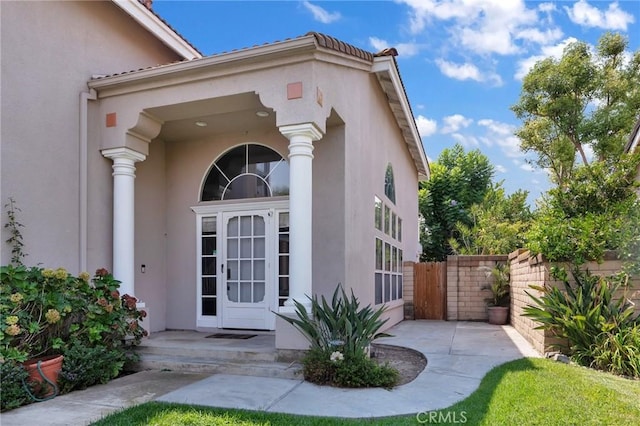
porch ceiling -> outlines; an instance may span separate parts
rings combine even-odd
[[[167,141],[180,141],[198,139],[216,135],[234,132],[274,128],[276,124],[274,111],[263,106],[258,97],[255,93],[245,93],[236,95],[220,97],[196,101],[149,108],[146,111],[164,122],[158,138]],[[260,117],[255,114],[259,111],[265,111],[270,114],[266,117]],[[207,123],[206,127],[200,127],[194,123],[201,122]]]

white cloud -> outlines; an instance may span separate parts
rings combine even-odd
[[[497,121],[490,119],[480,119],[477,123],[487,129],[487,133],[482,139],[485,144],[490,146],[495,143],[499,146],[501,150],[507,157],[514,158],[522,157],[524,155],[519,148],[521,142],[514,134],[516,126],[510,124]]]
[[[329,12],[323,8],[319,6],[315,5],[308,1],[302,1],[302,5],[312,13],[315,20],[325,24],[328,24],[336,21],[340,19],[341,17],[340,13],[336,12]]]
[[[445,134],[449,133],[453,133],[458,132],[461,128],[465,128],[469,126],[473,121],[472,119],[464,117],[463,115],[457,114],[453,114],[455,115],[447,116],[443,118],[444,126],[440,132]]]
[[[472,80],[480,82],[490,82],[497,86],[502,85],[502,80],[500,76],[492,72],[483,73],[474,65],[470,63],[458,64],[441,59],[436,59],[436,64],[440,70],[445,76],[459,80]]]
[[[398,52],[399,57],[404,58],[414,56],[419,53],[420,45],[415,43],[403,43],[389,44],[386,40],[375,37],[369,37],[369,42],[376,51],[380,51],[386,48],[395,47]]]
[[[571,7],[564,6],[564,8],[572,22],[582,26],[600,28],[610,30],[619,30],[626,31],[628,24],[634,23],[634,16],[620,9],[618,1],[609,4],[607,10],[603,11],[591,5],[585,0],[580,0]]]
[[[498,164],[494,166],[495,170],[499,173],[505,173],[507,172],[507,168],[499,164]]]
[[[456,142],[461,144],[464,147],[468,149],[472,149],[476,148],[480,146],[479,140],[474,136],[469,135],[465,135],[458,133],[454,133],[450,135]]]
[[[552,28],[542,31],[537,28],[527,28],[517,32],[515,35],[515,38],[524,40],[542,45],[547,45],[551,43],[555,42],[560,39],[563,35],[562,29],[556,28]]]
[[[514,78],[520,80],[525,76],[526,76],[536,63],[549,57],[557,59],[561,58],[564,50],[568,44],[576,42],[578,40],[573,37],[568,37],[559,43],[552,45],[542,47],[540,54],[531,56],[520,60],[517,63],[517,69]]]
[[[415,120],[419,133],[422,138],[430,136],[437,132],[437,123],[435,120],[429,119],[421,115],[417,115],[419,116]]]
[[[520,49],[514,42],[514,35],[524,28],[537,25],[538,21],[537,10],[527,8],[523,0],[500,1],[496,0],[399,0],[410,7],[409,18],[409,28],[412,34],[421,33],[432,20],[447,21],[452,21],[451,36],[462,46],[479,54],[490,54],[494,53],[502,55],[517,53]]]
[[[524,163],[520,165],[520,169],[530,172],[532,172],[535,170],[533,166],[527,163]]]
[[[542,12],[548,13],[554,11],[558,10],[557,9],[554,3],[540,3],[538,6],[538,10]]]

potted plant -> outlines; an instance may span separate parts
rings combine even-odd
[[[491,280],[490,284],[482,289],[491,290],[491,298],[488,299],[488,308],[489,324],[503,325],[508,323],[508,319],[510,299],[510,280],[509,265],[502,263],[497,263],[494,267],[485,269],[485,274],[487,278]]]

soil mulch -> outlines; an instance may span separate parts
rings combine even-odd
[[[399,381],[397,385],[403,385],[412,381],[423,371],[427,364],[427,360],[422,353],[412,349],[403,347],[381,344],[372,344],[372,358],[381,365],[387,363],[392,367],[398,370],[400,377]]]

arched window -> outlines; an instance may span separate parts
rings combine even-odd
[[[225,200],[251,198],[256,198],[289,195],[289,165],[280,154],[265,146],[253,144],[246,144],[232,149],[227,152],[218,159],[211,168],[204,183],[201,195],[201,201]]]
[[[391,164],[389,163],[386,170],[385,175],[385,194],[389,200],[395,204],[396,203],[395,192],[395,187],[393,171]]]

